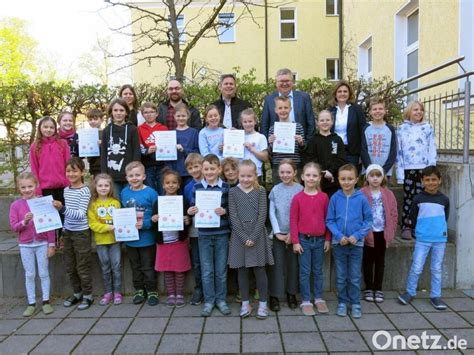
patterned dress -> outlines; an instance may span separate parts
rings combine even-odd
[[[229,214],[232,228],[229,251],[229,268],[258,267],[274,264],[273,257],[265,226],[267,214],[267,198],[265,188],[254,189],[247,193],[237,186],[230,189],[229,196]],[[252,240],[255,244],[251,247],[246,247],[244,243],[248,240]]]

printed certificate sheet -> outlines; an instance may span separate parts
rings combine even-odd
[[[115,237],[116,241],[118,242],[139,240],[139,233],[136,227],[137,219],[137,213],[136,208],[132,207],[130,208],[117,208],[113,210],[113,221]]]
[[[158,196],[158,213],[159,217],[158,224],[158,231],[180,231],[184,230],[183,207],[183,196]]]
[[[79,152],[79,157],[96,157],[100,156],[99,139],[99,132],[98,128],[87,128],[78,130]]]
[[[288,122],[275,122],[274,127],[274,132],[275,140],[273,143],[273,152],[280,153],[295,153],[295,143],[296,127],[296,123]]]
[[[195,228],[218,228],[220,225],[220,217],[215,213],[215,209],[221,206],[221,200],[222,192],[218,191],[196,191],[196,206],[199,210],[195,216]]]
[[[177,160],[177,147],[176,149],[177,142],[176,131],[172,130],[173,131],[160,131],[152,132],[155,138],[156,152],[156,161],[170,161]]]
[[[50,194],[49,196],[40,197],[27,200],[27,203],[33,216],[33,220],[36,232],[41,233],[62,228],[62,224],[61,219],[59,213],[53,205],[53,198]]]
[[[223,157],[234,157],[240,159],[244,159],[244,150],[245,134],[245,130],[240,130],[224,129],[224,140]]]

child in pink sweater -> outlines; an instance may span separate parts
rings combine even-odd
[[[299,273],[300,291],[302,299],[301,309],[304,315],[311,316],[315,314],[311,300],[311,292],[315,298],[314,302],[319,313],[327,313],[328,309],[326,303],[322,298],[323,286],[323,271],[324,253],[329,251],[331,240],[331,235],[325,224],[329,201],[328,196],[320,190],[321,170],[320,166],[315,163],[311,162],[304,165],[302,176],[305,185],[304,190],[297,194],[292,200],[290,212],[290,222],[291,240],[294,252],[299,254]],[[313,287],[311,287],[311,281],[310,277],[311,271],[313,274]]]
[[[25,282],[28,302],[28,306],[22,315],[28,317],[32,316],[36,309],[35,276],[36,278],[36,263],[38,266],[38,272],[41,281],[42,295],[42,310],[44,314],[48,314],[53,313],[53,307],[49,304],[50,286],[50,279],[48,269],[48,258],[55,254],[55,233],[52,231],[41,233],[36,233],[33,220],[33,216],[26,201],[35,197],[35,190],[38,185],[37,179],[29,172],[21,173],[17,178],[17,186],[22,198],[13,202],[10,208],[10,223],[11,229],[19,234],[19,245],[20,253],[25,273]]]

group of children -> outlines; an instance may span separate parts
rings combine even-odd
[[[427,143],[426,139],[415,136],[431,134],[430,125],[423,122],[423,105],[418,102],[409,105],[406,112],[407,121],[401,125],[402,137],[384,121],[385,105],[381,100],[371,102],[370,112],[373,122],[365,131],[362,158],[365,169],[365,188],[357,189],[359,174],[357,167],[344,161],[344,143],[337,134],[330,132],[335,120],[329,111],[320,111],[317,121],[319,131],[306,143],[302,127],[296,127],[295,153],[284,154],[271,151],[276,137],[271,126],[268,140],[255,130],[257,119],[253,109],[244,110],[239,118],[245,133],[245,155],[243,160],[223,157],[223,129],[218,108],[210,105],[205,112],[206,127],[199,131],[187,125],[191,113],[183,103],[175,106],[178,160],[168,163],[155,160],[156,147],[153,132],[169,129],[157,121],[157,108],[152,102],[141,105],[145,123],[137,127],[126,120],[131,111],[125,101],[115,98],[109,105],[108,113],[111,121],[101,133],[101,157],[88,158],[92,179],[90,188],[84,184],[85,164],[77,155],[77,136],[70,122],[71,114],[60,114],[57,122],[46,116],[39,122],[37,138],[30,151],[31,173],[21,173],[16,182],[22,198],[12,204],[10,214],[11,228],[20,234],[20,250],[25,271],[28,306],[23,315],[30,316],[35,312],[35,259],[41,280],[44,314],[53,312],[49,299],[48,258],[55,254],[55,232],[36,234],[26,201],[39,195],[53,195],[53,204],[64,220],[63,230],[58,233],[63,244],[66,268],[74,293],[63,302],[65,307],[77,305],[80,310],[89,308],[93,302],[91,270],[91,230],[94,237],[102,271],[105,292],[99,304],[122,304],[121,265],[121,245],[115,240],[112,220],[113,210],[122,207],[135,207],[139,240],[124,242],[131,267],[134,290],[133,303],[155,305],[159,302],[156,272],[163,272],[169,307],[182,307],[186,304],[184,289],[186,271],[192,270],[196,286],[189,303],[193,305],[203,304],[201,316],[210,316],[215,306],[224,316],[231,313],[227,300],[227,268],[236,269],[241,302],[240,316],[247,317],[253,313],[250,298],[250,270],[254,276],[259,296],[256,318],[265,319],[269,310],[280,311],[280,298],[286,295],[289,308],[298,308],[296,296],[300,292],[302,314],[327,313],[328,309],[323,297],[323,274],[325,254],[332,248],[335,263],[338,300],[337,315],[346,316],[350,305],[353,318],[361,318],[360,287],[363,269],[366,288],[364,295],[366,301],[384,302],[382,289],[385,251],[394,237],[398,218],[396,199],[386,186],[398,148],[397,178],[417,175],[425,187],[424,192],[414,197],[405,221],[417,237],[413,264],[408,277],[407,292],[399,298],[405,305],[415,296],[416,286],[427,254],[432,248],[436,255],[432,260],[432,304],[439,309],[447,308],[440,298],[440,274],[447,234],[446,221],[450,201],[438,191],[441,181],[439,171],[431,164],[433,157],[421,156],[414,146]],[[158,232],[158,195],[180,195],[184,197],[184,231]],[[195,228],[193,218],[199,211],[196,201],[197,191],[216,191],[221,193],[221,206],[214,211],[221,218],[218,228]],[[276,97],[274,106],[280,122],[288,122],[292,103],[287,97]],[[272,163],[273,187],[268,198],[262,183],[262,166],[269,158]],[[101,128],[102,114],[96,109],[88,113],[89,126]],[[269,215],[272,233],[268,235],[265,224]]]

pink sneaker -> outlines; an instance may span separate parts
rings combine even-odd
[[[121,304],[123,300],[123,297],[121,293],[120,292],[116,292],[115,294],[114,292],[114,304],[117,305]]]
[[[111,301],[113,297],[113,296],[112,292],[111,292],[104,294],[104,295],[100,301],[99,304],[104,306],[109,304]]]

